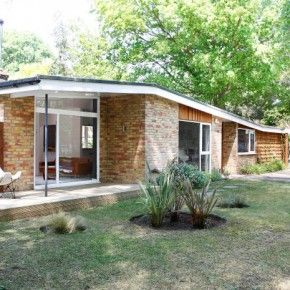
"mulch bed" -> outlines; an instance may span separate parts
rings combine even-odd
[[[173,223],[170,219],[170,214],[166,215],[166,216],[161,227],[156,229],[173,230],[196,230],[199,228],[193,227],[192,222],[192,217],[190,213],[184,212],[179,212],[179,217],[178,221],[174,222]],[[227,220],[223,218],[216,215],[210,214],[207,219],[206,222],[205,229],[208,229],[221,226],[225,224]],[[129,220],[133,223],[140,226],[145,227],[152,227],[150,223],[150,219],[148,215],[143,214],[141,215],[134,216]]]

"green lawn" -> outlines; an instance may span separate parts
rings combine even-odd
[[[127,221],[132,216],[143,212],[138,199],[126,200],[113,205],[75,212],[87,218],[89,229],[85,232],[65,235],[43,234],[37,229],[46,222],[47,217],[35,219],[0,223],[0,285],[7,289],[142,289],[270,289],[282,287],[290,288],[290,183],[264,182],[226,181],[218,185],[238,185],[237,189],[226,188],[220,194],[231,191],[237,191],[246,196],[250,208],[234,209],[215,209],[214,213],[226,218],[228,222],[224,227],[207,230],[190,231],[186,230],[175,231],[157,230],[149,228],[142,228]]]

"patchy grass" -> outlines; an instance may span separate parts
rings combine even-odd
[[[43,234],[38,228],[50,219],[46,217],[35,219],[0,223],[0,285],[8,289],[158,289],[206,289],[210,288],[237,289],[271,289],[290,285],[290,184],[273,182],[245,181],[231,181],[217,182],[220,186],[224,185],[237,186],[237,188],[228,188],[218,191],[221,196],[236,191],[245,196],[250,207],[239,209],[229,209],[215,208],[214,213],[226,218],[228,222],[225,226],[209,230],[181,231],[158,230],[150,228],[143,228],[129,222],[130,217],[143,212],[141,204],[135,199],[120,202],[114,205],[79,211],[73,214],[82,216],[88,221],[88,229],[84,232],[78,232],[68,235]]]

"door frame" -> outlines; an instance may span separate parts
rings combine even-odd
[[[48,108],[48,114],[55,114],[57,118],[56,125],[56,182],[52,184],[48,184],[48,188],[68,187],[71,186],[83,185],[96,184],[100,182],[100,121],[100,97],[87,98],[97,100],[97,113],[60,109]],[[96,131],[96,136],[97,140],[96,145],[96,178],[91,180],[83,181],[76,181],[64,183],[59,183],[59,123],[60,115],[77,116],[82,117],[86,117],[95,118],[97,122]],[[35,190],[42,190],[45,186],[36,184],[36,144],[37,140],[36,131],[37,130],[36,117],[38,113],[45,113],[45,109],[41,107],[37,107],[36,102],[38,97],[44,97],[42,96],[35,96],[34,101],[34,166],[33,186]],[[62,96],[53,95],[50,99],[58,98],[62,98]],[[74,95],[72,98],[77,99]],[[80,99],[84,99],[81,96]]]

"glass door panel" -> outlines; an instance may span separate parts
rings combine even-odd
[[[96,142],[97,122],[96,118],[67,115],[60,115],[59,118],[59,183],[86,181],[96,179],[96,150],[97,144]]]
[[[45,118],[45,114],[41,113],[36,113],[36,136],[35,157],[36,155],[35,162],[35,185],[44,185],[45,181],[44,179],[45,163],[45,143],[44,134]],[[56,183],[57,171],[56,157],[57,155],[57,114],[48,114],[48,183],[52,184]]]
[[[196,123],[188,122],[179,122],[179,159],[181,162],[185,162],[194,165],[198,168],[199,168],[200,158],[200,124]]]
[[[211,146],[210,141],[210,125],[202,124],[201,125],[202,129],[201,130],[201,152],[200,169],[203,171],[210,171],[210,159],[211,155],[210,150]]]

